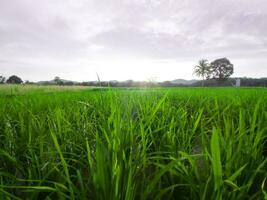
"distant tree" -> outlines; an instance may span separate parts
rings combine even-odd
[[[6,78],[4,76],[0,76],[0,84],[6,83],[5,82]]]
[[[134,81],[132,80],[127,80],[123,82],[123,87],[132,87],[134,85]]]
[[[33,84],[35,83],[28,80],[27,79],[24,83],[27,85]]]
[[[214,78],[218,78],[220,80],[224,80],[231,76],[232,75],[234,71],[233,68],[233,64],[226,58],[221,58],[213,61],[210,65],[210,72],[212,77]]]
[[[63,84],[69,86],[75,85],[74,84],[74,82],[70,81],[68,81]]]
[[[55,83],[56,82],[60,81],[60,77],[56,76],[54,79]]]
[[[23,83],[22,79],[19,77],[15,75],[10,76],[7,80],[6,83],[13,84],[19,84]]]
[[[210,69],[208,61],[205,59],[201,59],[203,60],[199,60],[198,65],[197,64],[194,68],[194,74],[199,77],[202,77],[202,86],[204,86],[204,80],[205,78],[209,78],[210,73],[209,69]]]
[[[58,85],[63,85],[63,81],[60,79],[61,78],[57,76],[54,78],[54,82]]]

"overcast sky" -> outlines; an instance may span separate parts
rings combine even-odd
[[[140,80],[154,79],[161,80],[170,80],[180,78],[188,79],[197,78],[192,75],[193,68],[199,59],[205,58],[212,62],[215,58],[227,57],[234,65],[234,76],[267,77],[267,0],[261,0],[112,0],[0,0],[0,75],[8,76],[15,73],[25,80],[49,80],[58,75],[62,78],[80,81],[85,80],[97,80],[96,74],[97,72],[102,80],[125,80],[129,79]]]

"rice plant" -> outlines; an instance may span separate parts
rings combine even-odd
[[[254,199],[266,199],[267,155],[267,111],[266,107],[267,97],[267,91],[263,88],[229,88],[131,89],[63,89],[48,87],[9,87],[0,87],[0,199],[98,199],[102,200],[133,199]]]

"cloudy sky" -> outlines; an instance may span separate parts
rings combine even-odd
[[[129,79],[140,80],[154,79],[161,80],[170,80],[178,78],[190,79],[195,78],[192,74],[193,68],[199,59],[205,58],[212,62],[215,58],[227,57],[234,64],[235,70],[234,76],[267,77],[267,0],[150,0],[0,0],[0,75],[8,76],[14,74],[21,76],[25,80],[49,80],[57,76],[65,79],[78,80],[96,80],[96,72],[102,80],[125,80]]]

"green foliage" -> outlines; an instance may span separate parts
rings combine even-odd
[[[217,59],[212,62],[211,61],[210,68],[210,72],[212,77],[215,78],[219,78],[217,79],[222,80],[226,79],[232,75],[234,71],[233,64],[226,58],[219,58],[221,59]]]
[[[204,86],[204,80],[205,78],[209,78],[210,74],[210,67],[208,61],[209,60],[203,59],[201,60],[199,60],[198,65],[195,66],[194,70],[194,74],[199,77],[202,77],[202,86]]]
[[[246,199],[266,199],[266,181],[267,173],[266,140],[267,136],[266,111],[267,94],[266,89],[226,88],[136,89],[89,89],[49,87],[31,87],[8,86],[0,88],[0,199],[103,199],[203,199],[227,199],[231,200]]]
[[[5,82],[6,78],[4,76],[0,76],[0,84],[6,83]]]
[[[9,77],[6,81],[6,83],[13,84],[19,84],[23,83],[22,79],[19,77],[15,75],[13,75]]]

